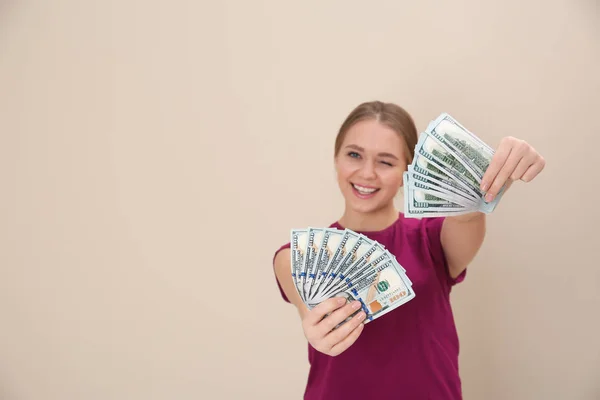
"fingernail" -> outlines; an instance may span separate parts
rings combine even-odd
[[[360,308],[361,305],[359,301],[355,301],[352,305],[352,309],[356,309]]]
[[[342,297],[341,296],[338,300],[338,304],[342,305],[343,304],[346,302],[346,299]]]
[[[488,202],[488,203],[492,201],[493,201],[494,197],[492,194],[487,194],[485,197],[486,202]]]
[[[489,185],[487,182],[482,182],[481,186],[481,190],[485,192],[488,189]]]
[[[363,320],[366,316],[365,312],[363,311],[361,311],[357,316],[358,321],[359,321]]]

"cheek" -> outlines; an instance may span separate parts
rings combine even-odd
[[[342,162],[340,162],[336,164],[336,169],[338,177],[339,180],[343,180],[349,178],[355,171],[356,169],[357,168],[348,163]]]
[[[403,185],[403,170],[397,169],[393,169],[395,170],[390,170],[380,175],[382,182],[385,186],[390,188],[395,189]]]

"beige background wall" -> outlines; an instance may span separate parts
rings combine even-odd
[[[452,293],[461,342],[461,367],[466,399],[583,400],[600,399],[600,284],[598,186],[600,28],[598,2],[591,0],[477,2],[365,1],[156,1],[2,0],[0,8],[0,396],[3,400],[264,399],[300,399],[307,373],[306,346],[297,313],[279,298],[270,259],[293,227],[328,225],[340,216],[342,204],[334,178],[331,156],[335,132],[345,115],[359,102],[375,99],[398,102],[413,114],[420,130],[443,110],[452,114],[494,147],[503,136],[514,135],[531,142],[547,159],[547,168],[533,184],[514,186],[490,220],[487,240],[464,282]]]

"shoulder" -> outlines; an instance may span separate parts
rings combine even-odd
[[[425,229],[437,229],[441,227],[446,217],[439,217],[417,218],[408,218],[401,214],[399,221],[403,227],[410,230],[417,231]]]
[[[273,256],[272,265],[276,283],[281,296],[283,300],[289,303],[291,302],[289,298],[284,289],[285,284],[284,280],[289,278],[289,273],[291,269],[290,250],[291,247],[289,242],[277,248]]]
[[[445,217],[429,217],[420,219],[412,218],[407,218],[403,219],[403,226],[405,233],[405,238],[410,242],[419,246],[421,255],[426,257],[434,268],[439,272],[441,278],[451,287],[465,279],[466,271],[456,278],[451,278],[448,268],[448,263],[444,249],[442,244],[441,235]]]
[[[420,248],[421,255],[426,255],[435,264],[445,266],[447,262],[441,241],[441,233],[445,217],[411,218],[404,218],[402,215],[402,229],[404,233],[404,239],[413,246]]]
[[[275,252],[273,256],[272,263],[275,270],[276,275],[279,277],[282,272],[286,271],[290,271],[291,265],[290,253],[291,249],[290,243],[288,242],[278,248]]]
[[[428,244],[441,247],[441,232],[445,218],[446,217],[412,218],[407,218],[402,215],[400,216],[399,221],[405,234],[411,241],[415,240],[421,242],[425,240]]]
[[[284,244],[277,249],[274,253],[272,262],[275,264],[279,262],[281,262],[282,259],[286,259],[289,255],[291,245],[289,241],[288,243]]]

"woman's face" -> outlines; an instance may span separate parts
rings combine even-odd
[[[397,133],[390,128],[374,120],[365,120],[357,123],[348,130],[335,160],[338,184],[346,201],[346,205],[356,212],[365,213],[370,213],[389,206],[403,183],[402,176],[407,167],[406,150],[404,142]]]

